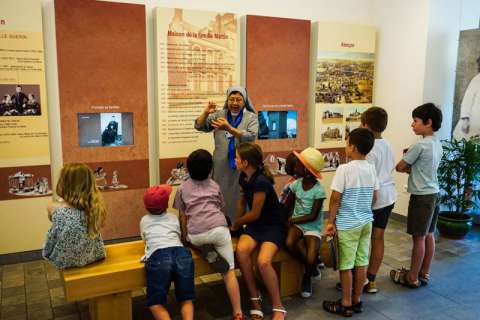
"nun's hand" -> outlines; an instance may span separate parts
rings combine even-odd
[[[230,131],[231,127],[227,120],[225,118],[221,117],[211,122],[212,127],[213,127],[218,130],[221,130]]]
[[[216,110],[217,106],[215,102],[211,101],[209,101],[206,107],[203,112],[208,115],[214,113]]]

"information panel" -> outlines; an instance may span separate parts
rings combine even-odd
[[[57,49],[60,101],[62,146],[64,163],[77,162],[87,163],[95,173],[97,184],[103,192],[108,210],[108,217],[103,233],[104,238],[109,239],[135,236],[139,234],[139,220],[145,212],[142,201],[145,190],[149,185],[147,95],[145,6],[141,5],[87,0],[55,0]]]
[[[156,91],[159,114],[159,137],[160,177],[162,183],[168,182],[174,184],[180,183],[185,173],[184,168],[184,160],[194,149],[203,148],[213,152],[213,137],[211,133],[203,133],[194,129],[194,121],[205,107],[209,101],[214,101],[220,109],[224,106],[226,91],[230,86],[239,84],[239,53],[237,17],[231,13],[212,12],[189,10],[174,8],[156,8],[156,36],[157,84]]]

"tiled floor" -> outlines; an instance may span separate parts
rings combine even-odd
[[[411,245],[411,239],[404,233],[405,225],[391,220],[386,233],[386,254],[377,282],[380,292],[374,295],[364,295],[365,312],[353,317],[359,319],[438,319],[480,319],[480,272],[478,272],[480,263],[480,230],[478,226],[464,240],[450,240],[437,237],[437,252],[431,273],[432,277],[430,286],[414,290],[401,287],[392,283],[387,275],[390,268],[408,265]],[[26,263],[0,266],[1,294],[0,320],[12,319],[89,319],[86,302],[69,303],[65,301],[58,272],[43,260]],[[339,276],[330,270],[324,270],[323,279],[315,282],[314,295],[309,299],[303,299],[298,296],[286,298],[284,303],[288,311],[288,319],[341,319],[339,317],[325,313],[320,306],[324,299],[336,299],[340,295],[333,287]],[[229,319],[229,303],[222,283],[214,280],[218,277],[209,277],[199,280],[205,283],[197,287],[196,319],[206,320],[211,319]],[[152,319],[148,310],[144,307],[145,299],[140,291],[134,299],[134,319]],[[179,320],[173,297],[169,297],[169,307]],[[242,286],[244,309],[248,308],[245,288]],[[264,304],[264,310],[269,310],[270,307],[267,300]]]

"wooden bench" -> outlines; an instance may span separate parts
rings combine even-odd
[[[105,260],[80,268],[67,269],[62,272],[66,300],[71,302],[88,299],[90,315],[92,320],[109,320],[132,319],[132,292],[146,287],[144,265],[140,260],[144,253],[144,242],[140,240],[106,246],[107,256]],[[303,274],[303,267],[283,250],[275,255],[273,263],[279,277],[280,292],[282,296],[292,295],[300,292],[301,283]],[[196,252],[192,251],[196,277],[215,273],[208,264]],[[235,249],[236,242],[232,245]]]

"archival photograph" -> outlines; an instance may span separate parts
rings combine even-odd
[[[320,52],[317,62],[315,93],[315,103],[336,103],[340,104],[353,103],[372,103],[373,84],[374,74],[374,54],[370,53],[356,53],[324,52]]]
[[[0,106],[0,116],[41,116],[40,95],[40,85],[18,84],[0,84],[0,95],[1,99]]]
[[[322,123],[326,124],[335,123],[343,123],[344,109],[345,108],[332,105],[329,105],[322,108]]]
[[[133,113],[129,112],[124,113],[78,113],[78,120],[79,144],[81,147],[108,146],[123,146],[133,144]]]
[[[321,133],[321,141],[323,142],[342,141],[343,135],[344,137],[343,130],[343,126],[341,125],[324,125],[320,127]]]

